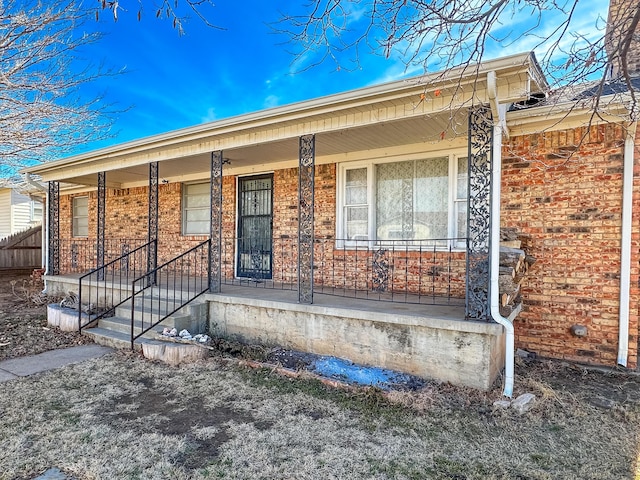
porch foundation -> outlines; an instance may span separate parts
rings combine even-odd
[[[498,324],[462,320],[464,312],[463,308],[393,304],[388,309],[380,302],[362,301],[332,297],[330,306],[325,302],[308,305],[267,298],[282,296],[283,292],[255,289],[250,296],[243,294],[209,294],[205,296],[209,304],[209,327],[212,335],[235,337],[242,341],[259,342],[266,345],[276,345],[317,354],[336,356],[360,364],[391,369],[427,378],[485,390],[491,387],[504,365],[504,328]],[[414,313],[418,308],[422,313],[418,315]]]

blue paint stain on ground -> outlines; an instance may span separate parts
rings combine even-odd
[[[368,367],[356,364],[348,360],[330,356],[324,356],[291,350],[277,349],[270,353],[268,360],[274,363],[279,364],[286,368],[297,370],[307,370],[323,377],[341,381],[352,385],[373,386],[385,390],[416,390],[422,388],[426,382],[418,377],[391,370],[375,367]]]
[[[402,390],[411,390],[420,388],[424,385],[424,381],[414,376],[395,371],[374,367],[368,367],[355,364],[347,360],[334,357],[323,357],[319,357],[309,365],[308,370],[325,377],[342,381],[351,384],[367,386],[373,386],[385,390],[401,389]]]

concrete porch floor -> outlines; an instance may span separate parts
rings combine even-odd
[[[464,320],[465,312],[464,299],[452,299],[460,305],[435,305],[427,303],[418,303],[417,296],[409,296],[409,302],[376,300],[376,298],[364,298],[353,296],[343,296],[314,292],[312,306],[326,308],[351,310],[392,315],[403,315],[421,318],[427,318],[441,320]],[[205,294],[205,298],[210,299],[217,296],[239,299],[250,299],[294,305],[299,305],[297,290],[288,289],[266,288],[259,286],[222,285],[221,292],[217,294]],[[398,299],[405,295],[397,295]],[[424,302],[427,297],[422,297]]]
[[[446,297],[419,296],[411,294],[397,293],[393,295],[342,289],[331,289],[325,286],[314,292],[312,305],[322,307],[365,311],[396,315],[403,315],[443,320],[464,320],[465,311],[464,299],[450,298],[449,305],[433,304],[447,302]],[[284,303],[298,305],[298,293],[294,286],[270,282],[257,284],[247,280],[241,280],[242,284],[222,284],[220,295],[239,299],[243,298]],[[54,291],[60,293],[71,291],[78,293],[78,282],[82,274],[71,273],[57,276],[48,275],[43,278],[49,283],[55,286]],[[112,277],[108,276],[105,281],[92,281],[92,286],[99,285],[101,290],[112,283],[114,288],[130,293],[131,285],[125,282],[120,282],[118,276]],[[166,279],[161,278],[160,287],[173,287],[173,285],[194,285],[203,279],[196,277],[184,277],[176,281],[161,281]],[[333,291],[337,293],[326,293]]]

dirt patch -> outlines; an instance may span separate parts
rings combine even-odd
[[[533,387],[544,385],[557,395],[568,394],[580,401],[584,401],[601,408],[612,408],[616,406],[635,405],[640,405],[640,376],[635,372],[620,368],[598,368],[558,361],[546,360],[539,361],[518,359],[517,370],[522,376],[525,382]]]
[[[266,356],[266,361],[293,370],[303,370],[309,367],[317,357],[316,355],[296,351],[281,349],[275,349]]]
[[[127,394],[116,398],[96,412],[103,411],[108,412],[109,423],[119,430],[130,429],[137,431],[153,432],[162,435],[182,437],[188,446],[172,460],[175,464],[195,469],[202,467],[218,459],[220,448],[232,438],[229,428],[233,424],[251,424],[259,431],[266,430],[272,427],[273,423],[257,420],[251,414],[222,405],[214,407],[207,406],[201,397],[178,397],[174,393],[155,388],[153,379],[146,377],[139,382],[148,388],[135,395]]]
[[[31,296],[41,291],[43,287],[41,282],[36,283],[31,280],[28,273],[20,272],[2,271],[0,275],[0,360],[28,355],[38,354],[46,351],[78,345],[93,343],[88,337],[83,336],[76,332],[63,332],[58,329],[47,326],[46,311],[46,304],[36,304],[31,300]]]

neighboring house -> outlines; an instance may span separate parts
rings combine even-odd
[[[13,234],[32,227],[42,222],[42,203],[40,199],[33,198],[14,187],[0,184],[0,239],[7,237]]]
[[[595,364],[637,367],[640,239],[640,142],[625,99],[613,82],[601,100],[602,110],[596,118],[575,98],[551,102],[548,86],[532,53],[491,60],[478,66],[386,84],[232,118],[127,143],[26,169],[48,183],[49,230],[48,286],[62,290],[78,288],[77,274],[99,265],[107,265],[84,280],[83,301],[94,288],[107,308],[134,292],[189,291],[196,295],[205,289],[211,331],[327,354],[487,389],[507,362],[505,394],[510,395],[514,346],[545,356]],[[508,319],[499,314],[498,267],[500,228],[515,230],[526,242],[527,253],[537,259],[521,286],[522,309],[514,309]]]

